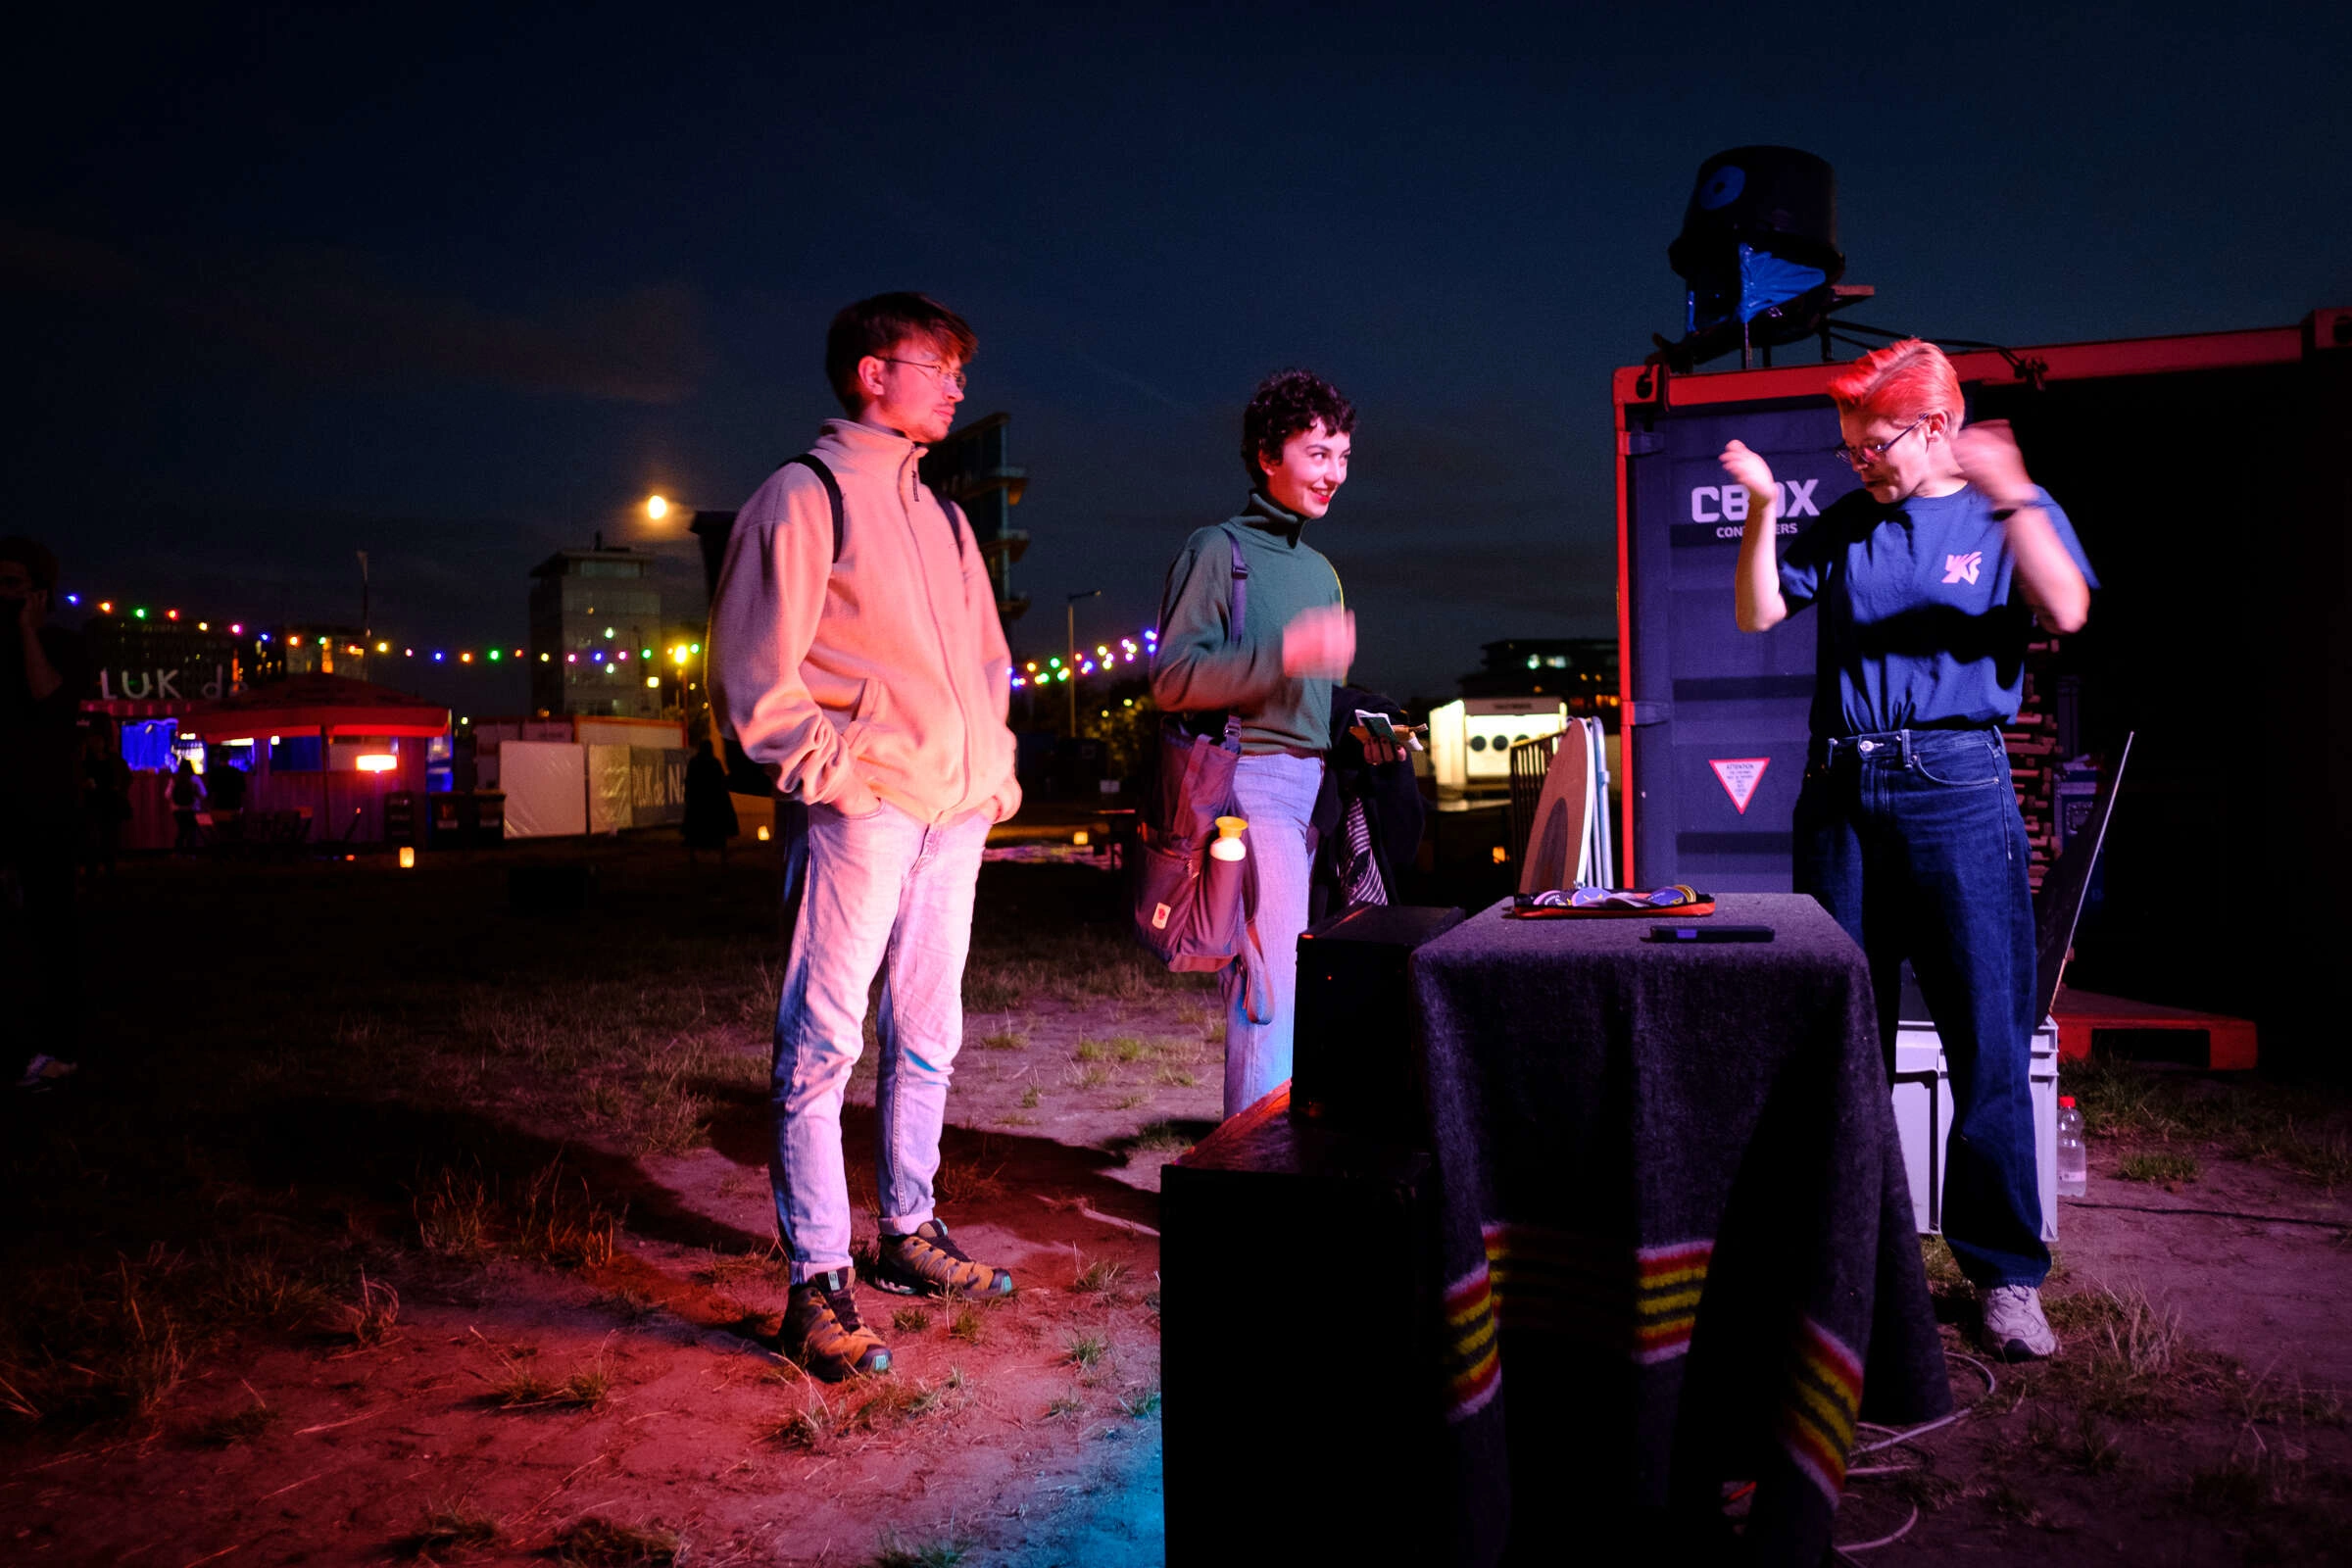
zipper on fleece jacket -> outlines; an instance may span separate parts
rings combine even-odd
[[[972,770],[970,760],[970,739],[973,726],[953,655],[949,647],[924,560],[919,534],[913,519],[910,498],[917,481],[914,471],[921,449],[915,448],[904,459],[897,489],[919,575],[923,583],[927,605],[946,674],[961,719],[961,781],[956,793],[959,801],[969,793]],[[959,558],[957,575],[960,588],[961,564]],[[954,518],[946,518],[952,529]],[[939,510],[946,515],[944,505]]]

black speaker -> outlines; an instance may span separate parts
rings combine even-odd
[[[1428,1155],[1287,1117],[1271,1100],[1230,1120],[1162,1173],[1161,1323],[1166,1549],[1171,1567],[1446,1561],[1452,1509],[1433,1343],[1436,1214]]]
[[[1412,951],[1458,925],[1465,917],[1458,907],[1361,905],[1312,926],[1298,938],[1292,1115],[1426,1148],[1427,1116],[1407,967]]]
[[[1702,291],[1738,279],[1738,246],[1744,244],[1800,265],[1822,270],[1833,283],[1842,275],[1846,259],[1838,248],[1835,175],[1831,164],[1812,154],[1779,145],[1733,148],[1715,155],[1700,165],[1682,229],[1667,252],[1672,270]]]

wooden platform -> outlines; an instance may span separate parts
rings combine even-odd
[[[2251,1021],[2061,987],[2051,1009],[2059,1027],[2059,1055],[2066,1060],[2086,1060],[2091,1053],[2093,1035],[2097,1030],[2155,1030],[2202,1032],[2207,1038],[2207,1070],[2250,1070],[2257,1065],[2257,1026]]]

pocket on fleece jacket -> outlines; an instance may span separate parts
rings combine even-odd
[[[881,705],[881,682],[873,678],[860,679],[850,722],[842,728],[841,737],[847,754],[854,759],[860,755],[863,738],[876,721]]]

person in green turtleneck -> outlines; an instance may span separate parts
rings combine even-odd
[[[1234,712],[1240,717],[1243,753],[1234,783],[1256,867],[1258,931],[1274,1011],[1269,1024],[1250,1023],[1236,965],[1219,975],[1228,1014],[1223,1107],[1229,1117],[1291,1078],[1298,938],[1307,924],[1312,814],[1329,751],[1333,688],[1354,657],[1354,627],[1336,572],[1327,558],[1301,540],[1304,526],[1325,514],[1347,474],[1356,411],[1334,386],[1304,369],[1286,369],[1260,383],[1244,416],[1241,455],[1252,488],[1241,514],[1193,534],[1170,567],[1162,599],[1151,688],[1162,712]],[[1242,627],[1229,626],[1233,542],[1239,542],[1249,572]]]

